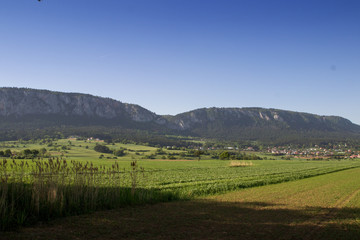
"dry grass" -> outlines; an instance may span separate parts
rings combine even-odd
[[[253,163],[252,162],[240,161],[231,161],[229,164],[230,167],[244,167],[253,166]]]

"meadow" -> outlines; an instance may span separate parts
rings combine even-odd
[[[125,155],[117,157],[113,154],[95,152],[94,148],[98,142],[92,142],[63,139],[49,142],[3,142],[0,146],[0,150],[10,149],[14,153],[20,153],[27,149],[46,149],[46,153],[33,159],[17,159],[3,158],[0,162],[0,206],[1,226],[2,230],[10,229],[18,226],[31,224],[40,220],[47,220],[65,216],[74,215],[106,209],[110,209],[139,204],[191,199],[224,193],[235,190],[302,179],[359,167],[359,160],[334,160],[324,161],[292,160],[247,160],[237,161],[212,159],[210,155],[201,156],[201,160],[186,155],[187,149],[161,149],[133,144],[112,144],[106,145],[112,149],[123,149]]]

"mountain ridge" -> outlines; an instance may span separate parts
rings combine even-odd
[[[80,93],[67,93],[26,88],[0,88],[0,129],[11,129],[17,121],[24,128],[38,128],[62,126],[109,126],[127,129],[138,129],[165,134],[169,133],[184,134],[209,138],[235,140],[261,140],[266,135],[270,140],[282,134],[289,135],[298,135],[302,137],[312,137],[311,134],[323,137],[337,135],[344,137],[360,137],[360,126],[353,123],[349,120],[338,116],[325,116],[314,114],[270,108],[249,107],[243,108],[201,108],[174,115],[159,115],[136,104],[125,103],[112,99]]]

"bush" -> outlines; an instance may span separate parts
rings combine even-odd
[[[13,154],[12,153],[10,149],[6,149],[4,152],[4,157],[9,157]]]
[[[96,147],[95,145],[94,149],[96,152],[105,153],[112,153],[112,152],[108,147],[104,145],[96,144]]]
[[[115,150],[113,153],[114,155],[119,157],[122,156],[126,155],[123,149],[118,149],[120,150]]]
[[[230,157],[230,155],[228,151],[225,151],[219,154],[219,159],[223,160],[227,159],[227,161]]]

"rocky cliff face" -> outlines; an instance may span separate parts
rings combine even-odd
[[[335,131],[340,130],[360,132],[360,126],[353,124],[350,120],[335,116],[321,116],[313,114],[304,113],[280,110],[276,109],[250,108],[203,108],[180,114],[169,118],[172,127],[183,130],[199,128],[208,128],[209,125],[215,125],[229,128],[234,127],[268,127],[281,129],[304,130],[314,130]]]
[[[85,94],[71,93],[65,93],[53,92],[45,90],[24,89],[12,88],[0,88],[0,116],[7,117],[20,117],[31,114],[32,115],[48,115],[52,114],[66,116],[97,117],[106,119],[127,118],[137,122],[149,122],[154,121],[161,122],[162,118],[159,116],[137,105],[122,103],[113,99],[97,97]]]

